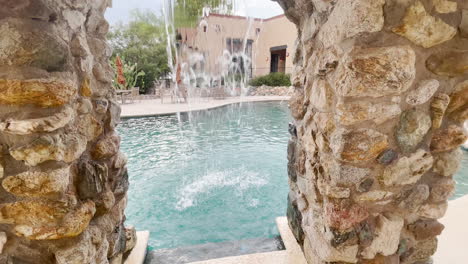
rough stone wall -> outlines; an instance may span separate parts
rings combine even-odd
[[[109,0],[0,0],[0,195],[0,263],[17,264],[122,263],[122,254],[134,245],[133,233],[124,229],[127,184],[126,158],[119,151],[119,138],[115,132],[120,113],[111,84],[113,71],[108,64],[108,59],[112,52],[104,39],[109,27],[103,15],[110,2]],[[127,244],[126,234],[131,239]]]
[[[290,225],[306,256],[309,263],[427,263],[437,248],[437,237],[445,227],[436,220],[443,216],[447,208],[447,199],[453,194],[454,186],[452,175],[456,172],[462,155],[458,146],[467,139],[460,125],[468,116],[468,0],[277,0],[285,10],[288,18],[297,25],[299,35],[295,54],[294,95],[290,102],[291,111],[295,120],[289,129],[292,135],[288,148],[290,190],[287,213]]]
[[[286,86],[269,86],[264,85],[255,87],[253,86],[249,87],[248,93],[246,93],[250,96],[289,96],[289,95],[294,88]]]

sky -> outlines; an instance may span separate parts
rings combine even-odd
[[[105,16],[111,25],[115,25],[118,21],[127,22],[130,18],[130,11],[134,9],[149,10],[160,14],[164,0],[135,0],[131,1],[125,0],[112,0],[113,4],[112,8],[107,9]],[[235,12],[236,15],[249,16],[260,18],[267,18],[281,14],[283,14],[283,11],[277,3],[270,0],[235,0],[236,7]]]

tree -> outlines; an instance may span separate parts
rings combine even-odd
[[[130,65],[137,65],[137,72],[143,71],[146,75],[140,76],[136,82],[136,86],[140,87],[140,91],[144,92],[153,85],[153,82],[161,77],[166,76],[170,71],[167,59],[166,45],[164,33],[164,23],[160,17],[153,13],[147,11],[133,10],[131,16],[131,21],[127,24],[121,23],[113,27],[108,36],[110,43],[114,50],[112,60],[114,61],[117,55],[126,60],[124,61]]]
[[[174,18],[176,28],[181,27],[194,27],[197,25],[199,17],[202,16],[202,12],[205,7],[209,8],[213,11],[226,14],[231,13],[233,9],[233,0],[176,0],[174,10],[175,20]]]

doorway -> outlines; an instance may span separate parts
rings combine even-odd
[[[287,47],[288,46],[284,45],[282,46],[278,46],[270,48],[271,58],[270,71],[271,73],[278,72],[285,73],[286,67],[286,53]]]

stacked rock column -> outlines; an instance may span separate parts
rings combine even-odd
[[[437,249],[437,237],[445,227],[438,222],[447,209],[447,200],[454,192],[453,175],[457,170],[462,154],[458,147],[467,139],[461,126],[468,117],[468,1],[427,0],[277,0],[284,9],[288,18],[297,25],[299,35],[294,59],[295,71],[292,78],[296,91],[289,104],[295,122],[290,126],[291,138],[288,148],[290,189],[287,214],[290,226],[310,263],[427,263]]]
[[[85,0],[81,1],[63,0],[0,0],[0,225],[0,263],[58,263],[63,264],[80,263],[122,263],[123,254],[134,245],[134,232],[125,230],[124,225],[128,177],[125,165],[127,160],[119,151],[119,138],[114,131],[121,113],[111,85],[113,74],[108,62],[111,52],[105,38],[109,26],[103,16],[105,9],[111,4],[109,0]]]

